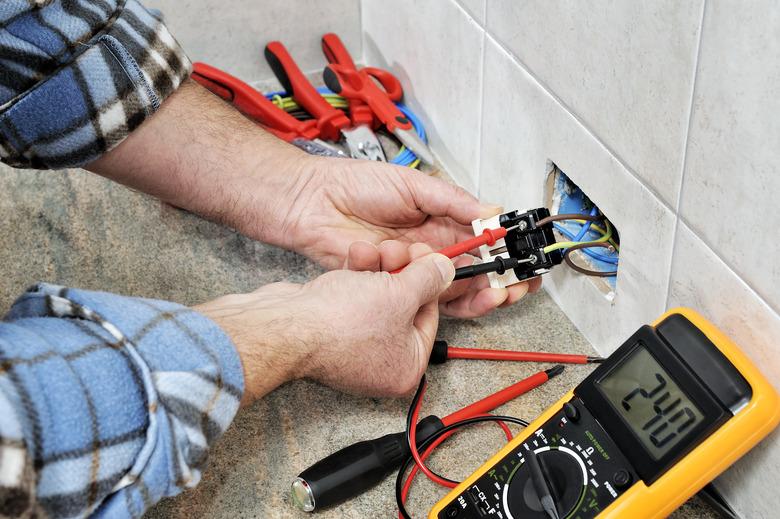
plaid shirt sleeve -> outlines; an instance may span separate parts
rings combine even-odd
[[[118,144],[158,108],[163,100],[174,91],[191,70],[191,63],[164,25],[158,12],[146,9],[136,0],[1,0],[0,5],[0,160],[14,167],[52,169],[80,166],[92,161]]]
[[[135,518],[160,499],[197,484],[209,445],[225,431],[237,410],[244,385],[240,361],[229,339],[216,325],[193,310],[168,302],[119,296],[39,284],[18,299],[0,326],[0,517],[95,517]]]

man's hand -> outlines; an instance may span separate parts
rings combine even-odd
[[[406,247],[412,242],[424,242],[436,249],[472,236],[469,221],[495,215],[501,208],[483,205],[460,188],[410,169],[384,163],[312,157],[269,134],[196,83],[188,80],[149,118],[119,146],[87,167],[92,171],[155,196],[167,202],[231,226],[250,237],[301,252],[330,268],[342,268],[349,257],[349,267],[358,270],[394,269],[408,262]],[[456,282],[441,300],[443,312],[450,316],[471,317],[482,315],[501,305],[512,304],[528,292],[538,290],[540,279],[503,289],[489,289],[485,275],[475,279]],[[474,261],[468,256],[455,260],[458,267]],[[350,253],[352,242],[363,243]]]
[[[399,274],[339,270],[327,273],[304,285],[277,283],[265,286],[250,294],[229,295],[194,308],[216,322],[230,336],[237,348],[244,368],[246,391],[244,403],[248,403],[288,380],[304,377],[315,379],[340,390],[375,396],[403,396],[413,390],[427,365],[438,324],[437,298],[451,284],[454,274],[452,262],[444,256],[430,253],[431,249],[421,243],[409,247],[409,256],[418,258]]]
[[[303,253],[329,268],[337,268],[345,265],[354,270],[393,270],[409,263],[408,244],[421,241],[437,249],[473,237],[471,220],[497,215],[501,207],[480,204],[478,200],[461,188],[411,169],[380,162],[311,158],[310,165],[300,174],[305,176],[300,189],[286,205],[288,209],[282,228],[286,231],[276,238],[279,245]],[[485,276],[457,282],[441,297],[442,311],[447,315],[466,318],[484,315],[499,306],[513,304],[529,291],[537,291],[541,284],[540,278],[505,289],[491,289]],[[475,257],[465,256],[455,260],[457,267],[473,264]]]

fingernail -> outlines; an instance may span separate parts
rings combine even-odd
[[[434,261],[442,276],[443,280],[451,283],[454,277],[455,271],[454,265],[450,259],[445,256],[441,254],[434,254]]]
[[[503,212],[503,207],[500,205],[485,204],[481,204],[480,213],[480,218],[483,219],[489,218],[499,214]]]
[[[505,288],[494,288],[490,290],[492,291],[493,306],[497,307],[502,304],[506,301],[509,295],[509,291]]]

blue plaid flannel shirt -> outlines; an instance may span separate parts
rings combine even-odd
[[[34,287],[18,299],[0,325],[0,517],[139,517],[155,502],[198,483],[209,445],[223,433],[236,413],[243,390],[243,374],[238,356],[228,337],[210,320],[190,309],[172,303],[77,290],[42,284]],[[134,0],[0,0],[0,160],[15,167],[56,168],[83,165],[115,146],[156,109],[190,72],[190,63],[158,17]]]
[[[0,160],[14,167],[50,169],[80,166],[94,160],[120,142],[158,108],[162,102],[191,71],[191,63],[166,28],[157,12],[148,10],[135,0],[1,0],[0,5]]]

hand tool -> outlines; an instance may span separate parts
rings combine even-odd
[[[399,81],[390,72],[373,67],[365,67],[359,70],[340,64],[332,63],[325,67],[323,75],[324,82],[331,90],[348,99],[358,99],[366,103],[371,109],[374,114],[401,143],[408,148],[424,162],[431,165],[435,165],[435,159],[429,148],[418,136],[414,130],[412,123],[405,117],[391,99],[402,92]],[[384,88],[380,89],[374,79]]]
[[[592,356],[573,354],[562,354],[542,352],[528,352],[520,351],[451,347],[445,340],[435,340],[428,364],[441,364],[451,359],[511,361],[534,362],[567,363],[573,364],[602,363],[605,358]]]
[[[410,452],[405,431],[353,444],[338,451],[321,460],[302,472],[292,484],[293,502],[303,511],[313,511],[337,504],[359,494],[383,480],[388,474],[399,467],[402,461]],[[481,415],[539,386],[562,371],[563,366],[558,366],[535,374],[441,419],[435,416],[428,416],[417,424],[415,432],[422,441],[438,430],[458,421]]]
[[[350,155],[354,158],[370,160],[380,160],[377,154],[377,149],[381,150],[381,146],[372,131],[365,125],[356,129],[348,129],[351,123],[348,117],[342,112],[334,108],[326,102],[304,75],[282,43],[274,40],[266,45],[264,53],[266,60],[284,89],[301,106],[314,117],[322,138],[329,140],[338,141],[339,133],[344,136]]]
[[[509,519],[554,517],[549,506],[541,507],[541,501],[549,496],[559,517],[600,518],[664,518],[767,436],[780,423],[780,396],[749,358],[719,330],[692,309],[676,308],[664,314],[650,326],[642,326],[584,380],[554,404],[467,479],[458,485],[431,510],[428,519],[481,519],[488,516]],[[543,482],[534,473],[532,456],[540,463]],[[421,447],[436,441],[443,428],[427,438]],[[404,504],[398,497],[399,510]]]
[[[319,134],[315,121],[300,121],[276,106],[261,93],[243,81],[217,68],[205,63],[197,62],[193,64],[193,79],[221,98],[231,103],[246,116],[258,123],[264,128],[278,137],[298,147],[311,154],[327,156],[345,157],[345,153],[317,138]]]
[[[349,113],[353,128],[344,136],[349,140],[354,140],[353,146],[363,147],[369,155],[373,155],[377,160],[386,161],[384,151],[377,141],[371,128],[375,123],[375,118],[371,108],[359,99],[349,99]],[[349,53],[339,37],[334,32],[323,35],[321,42],[322,49],[328,62],[338,64],[348,69],[357,71],[357,69]],[[364,138],[368,134],[374,136],[373,140]],[[400,83],[398,86],[400,91]]]

